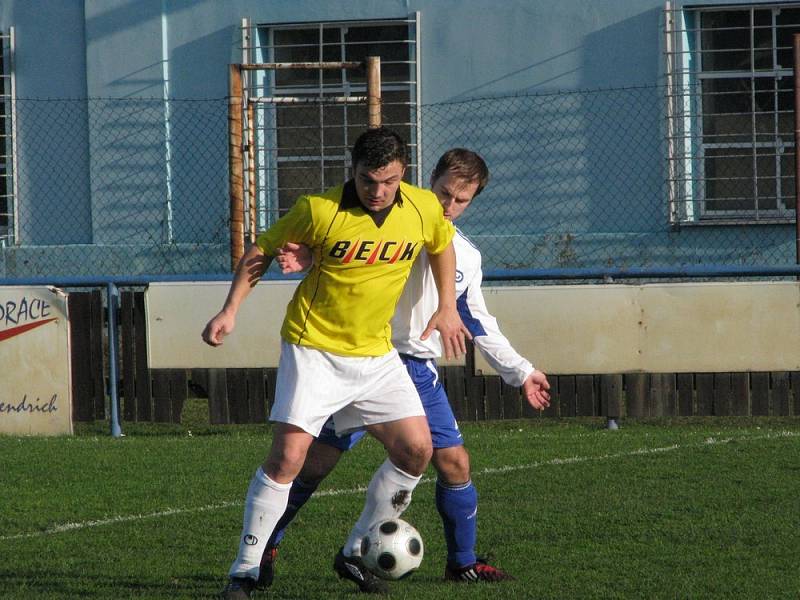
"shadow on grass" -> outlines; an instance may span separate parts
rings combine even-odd
[[[127,577],[92,575],[78,570],[72,571],[50,569],[46,572],[28,571],[14,572],[0,571],[0,597],[5,599],[37,597],[67,599],[100,598],[184,598],[210,598],[222,587],[220,578],[207,575],[200,575],[196,577],[173,579],[169,581],[148,581],[140,577]]]
[[[0,598],[7,600],[27,598],[47,598],[70,600],[93,598],[141,598],[149,600],[183,598],[187,599],[216,598],[226,582],[224,575],[199,575],[191,577],[172,578],[168,581],[155,581],[133,576],[125,577],[114,576],[106,577],[79,572],[49,569],[46,573],[30,571],[14,572],[0,571]],[[321,574],[313,579],[306,578],[302,581],[286,582],[276,582],[276,586],[268,591],[254,593],[254,598],[275,598],[303,600],[313,597],[323,588],[331,591],[325,597],[361,597],[357,588],[334,580],[331,576]]]

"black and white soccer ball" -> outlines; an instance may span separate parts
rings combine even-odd
[[[389,519],[373,524],[361,542],[361,557],[364,564],[371,572],[382,579],[395,580],[406,577],[418,568],[422,561],[424,550],[422,539],[419,533],[412,525],[400,519]]]

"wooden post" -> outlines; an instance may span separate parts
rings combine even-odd
[[[368,128],[376,128],[381,126],[381,84],[380,57],[376,56],[366,57],[367,83],[368,109]]]
[[[256,206],[256,173],[255,160],[256,156],[255,147],[255,111],[253,102],[249,102],[247,107],[248,139],[248,193],[249,227],[248,238],[251,243],[255,243],[257,228],[256,219],[257,215]]]
[[[229,183],[230,205],[230,238],[231,270],[235,271],[239,261],[244,253],[244,192],[242,138],[242,124],[243,116],[241,74],[240,65],[232,63],[229,67],[229,93],[228,116],[229,142]]]

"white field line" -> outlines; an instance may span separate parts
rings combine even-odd
[[[753,441],[786,437],[799,437],[800,432],[788,431],[782,431],[763,435],[720,438],[710,437],[698,444],[681,445],[677,444],[663,447],[645,448],[624,452],[591,456],[577,456],[539,461],[526,464],[487,468],[472,473],[473,478],[477,476],[511,472],[534,469],[548,466],[573,464],[663,453],[687,448],[727,444],[732,442]],[[228,501],[199,507],[179,508],[172,508],[150,513],[115,516],[103,519],[61,524],[42,530],[3,536],[0,536],[0,541],[6,541],[33,538],[108,525],[187,514],[207,512],[243,505],[243,501]],[[322,490],[315,493],[313,498],[358,494],[366,492],[366,486],[353,487],[355,488]],[[433,483],[435,478],[423,478],[419,484]]]

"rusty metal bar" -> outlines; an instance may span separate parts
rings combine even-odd
[[[249,99],[250,102],[260,104],[260,103],[271,104],[363,104],[368,100],[367,96],[353,96],[321,97],[300,97],[282,96],[274,97],[253,97]]]
[[[228,133],[229,137],[229,184],[230,206],[230,240],[231,270],[234,272],[244,252],[244,190],[242,136],[243,106],[242,101],[242,81],[240,65],[232,63],[229,67]]]
[[[380,56],[370,56],[366,58],[367,77],[368,115],[368,128],[375,128],[381,126],[381,81]]]
[[[358,69],[364,66],[364,62],[296,62],[292,63],[253,63],[240,65],[243,70],[287,69]]]
[[[255,162],[256,158],[255,147],[255,111],[254,104],[248,102],[247,109],[247,132],[248,142],[247,146],[248,158],[248,209],[249,213],[248,226],[248,239],[250,243],[255,243],[257,230],[256,220],[257,216],[256,197],[256,173]]]

